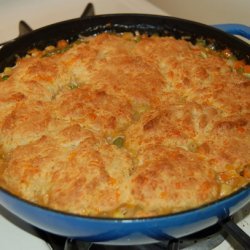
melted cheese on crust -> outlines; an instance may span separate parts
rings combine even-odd
[[[7,80],[0,82],[0,132],[1,155],[0,162],[1,186],[23,198],[49,208],[82,215],[117,217],[135,217],[174,213],[207,204],[223,197],[248,184],[250,179],[250,100],[250,81],[231,66],[232,62],[215,52],[182,40],[177,40],[171,37],[145,36],[135,37],[131,34],[117,35],[105,33],[91,37],[80,43],[74,43],[62,53],[53,53],[49,56],[43,51],[33,51],[31,56],[19,59]]]

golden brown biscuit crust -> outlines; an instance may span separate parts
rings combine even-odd
[[[57,53],[59,49],[49,45],[44,51],[33,50],[24,58],[19,59],[6,80],[0,82],[0,133],[1,155],[0,164],[1,186],[25,199],[53,209],[83,215],[118,217],[129,217],[152,216],[183,211],[209,203],[228,195],[249,183],[250,175],[250,80],[235,67],[238,62],[208,48],[170,37],[124,34],[113,34],[103,33],[65,47],[63,52]],[[59,47],[68,45],[64,40]]]

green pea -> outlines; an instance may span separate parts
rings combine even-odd
[[[207,59],[208,57],[208,55],[204,52],[202,51],[200,54],[200,55],[203,59]]]
[[[118,136],[120,137],[116,137],[113,141],[112,144],[116,145],[118,148],[122,148],[124,144],[125,140],[126,139],[122,136]]]
[[[1,79],[4,81],[8,79],[10,77],[8,75],[4,75],[4,77],[3,75]]]
[[[136,43],[140,42],[141,41],[141,37],[140,36],[136,36],[134,40]]]
[[[199,39],[196,39],[196,45],[199,45],[205,47],[206,45],[206,40],[201,38],[197,38]]]
[[[73,82],[71,83],[70,83],[69,87],[71,90],[75,89],[79,87],[77,83]]]

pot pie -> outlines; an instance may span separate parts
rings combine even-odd
[[[127,33],[119,34],[103,33],[90,37],[84,37],[70,44],[64,40],[59,41],[56,46],[48,46],[43,50],[33,49],[24,57],[18,59],[14,67],[5,69],[1,74],[0,91],[0,102],[1,186],[21,198],[48,208],[80,215],[123,218],[154,216],[179,212],[205,205],[229,195],[247,185],[250,180],[250,66],[238,59],[227,49],[217,52],[210,46],[204,46],[204,41],[199,40],[194,44],[183,39]]]

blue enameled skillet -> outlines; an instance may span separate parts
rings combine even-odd
[[[52,233],[72,238],[80,238],[86,241],[110,244],[122,245],[143,244],[152,243],[163,240],[180,237],[193,233],[210,226],[224,219],[233,214],[247,204],[250,199],[250,188],[248,186],[225,198],[199,208],[179,213],[164,216],[159,216],[147,218],[129,219],[115,219],[80,216],[60,212],[45,208],[23,200],[10,193],[2,188],[0,190],[0,199],[1,205],[12,213],[29,223],[37,227]],[[118,14],[116,15],[107,15],[88,17],[84,19],[74,19],[50,25],[32,32],[14,40],[3,47],[0,51],[0,72],[7,66],[13,65],[17,56],[24,56],[28,50],[34,47],[43,48],[48,45],[52,44],[61,39],[75,40],[80,34],[85,36],[107,31],[119,32],[130,31],[137,31],[152,34],[157,33],[161,35],[172,35],[178,38],[185,37],[194,42],[197,38],[202,38],[211,43],[218,49],[230,48],[239,59],[245,59],[246,63],[250,63],[250,48],[248,44],[233,36],[213,27],[191,21],[170,17],[149,15],[129,14]]]

